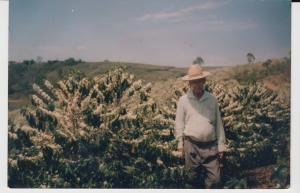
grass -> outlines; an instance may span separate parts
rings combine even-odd
[[[233,73],[232,71],[231,77],[237,80],[242,84],[248,84],[249,82],[262,80],[267,77],[270,76],[278,75],[282,75],[288,79],[286,81],[290,82],[291,72],[291,65],[289,60],[283,59],[273,59],[271,64],[267,67],[262,64],[265,62],[261,62],[254,64],[249,64],[237,66],[233,68]]]

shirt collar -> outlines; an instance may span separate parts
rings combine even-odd
[[[208,92],[206,91],[205,90],[201,98],[198,100],[191,90],[189,89],[187,93],[187,96],[192,99],[196,100],[200,102],[208,98],[209,96]]]

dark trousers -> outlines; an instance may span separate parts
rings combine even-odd
[[[210,142],[201,143],[193,141],[189,137],[185,137],[184,140],[185,164],[189,171],[189,178],[188,180],[194,188],[219,188],[220,180],[220,164],[218,158],[218,147],[216,141]]]

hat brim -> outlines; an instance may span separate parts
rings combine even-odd
[[[187,75],[183,77],[182,76],[182,80],[189,81],[190,80],[194,80],[204,78],[210,75],[212,73],[205,71],[201,74],[203,75],[195,76],[191,76]]]

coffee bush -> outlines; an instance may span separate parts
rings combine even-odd
[[[190,187],[186,181],[188,174],[181,159],[176,151],[177,143],[174,136],[174,125],[177,99],[187,91],[187,86],[183,84],[175,85],[173,97],[165,105],[159,105],[150,94],[152,85],[136,79],[121,66],[116,66],[106,74],[97,76],[92,79],[83,78],[74,74],[65,80],[61,80],[54,84],[46,80],[43,85],[33,84],[32,105],[22,109],[21,114],[27,119],[27,124],[10,123],[8,133],[9,145],[8,168],[8,183],[10,187],[57,188],[185,188]],[[206,88],[215,95],[219,102],[226,134],[228,149],[224,163],[225,173],[235,175],[233,171],[237,169],[250,168],[272,163],[279,154],[288,154],[289,136],[289,121],[290,117],[289,106],[277,97],[275,93],[258,84],[251,85],[247,87],[211,81]]]

